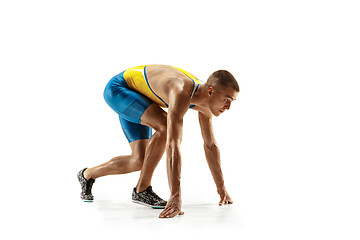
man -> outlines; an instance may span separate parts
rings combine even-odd
[[[132,154],[127,156],[118,156],[103,164],[92,168],[86,168],[77,173],[82,189],[81,198],[86,201],[92,201],[91,188],[96,178],[113,174],[122,174],[141,170],[140,178],[132,194],[133,201],[141,204],[148,205],[154,208],[166,208],[160,213],[159,218],[168,218],[184,214],[181,210],[181,194],[180,183],[181,161],[180,145],[182,140],[183,117],[189,108],[197,110],[203,139],[206,158],[220,197],[219,205],[232,203],[232,200],[225,187],[220,164],[219,150],[215,141],[212,125],[212,115],[218,116],[226,110],[230,109],[231,104],[236,98],[239,92],[239,86],[232,74],[225,70],[219,70],[210,75],[206,83],[202,84],[195,76],[179,68],[163,65],[146,65],[128,69],[112,78],[107,85],[104,92],[104,97],[109,106],[119,115],[120,122],[132,150]],[[152,191],[151,180],[153,173],[165,150],[167,157],[167,173],[171,196],[167,202],[163,200]],[[168,112],[163,111],[162,107],[168,107]],[[153,136],[151,129],[155,130]]]

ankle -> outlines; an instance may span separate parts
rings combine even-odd
[[[137,185],[136,188],[136,193],[139,193],[144,191],[151,185]]]
[[[83,173],[84,178],[87,180],[88,180],[92,177],[91,176],[89,173],[89,169],[86,169]]]

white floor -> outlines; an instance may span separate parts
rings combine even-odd
[[[85,204],[81,203],[78,210],[83,212],[83,215],[91,218],[94,216],[98,217],[97,222],[104,227],[117,231],[124,228],[128,230],[141,230],[141,228],[145,228],[148,230],[159,230],[158,234],[167,234],[174,230],[178,231],[187,229],[188,230],[199,228],[206,228],[228,226],[233,228],[240,225],[240,217],[238,213],[236,205],[232,205],[220,207],[213,203],[190,202],[183,205],[182,210],[186,213],[182,216],[178,216],[172,219],[162,219],[158,218],[159,213],[163,210],[150,208],[129,202],[104,201],[106,200]]]
[[[267,200],[262,193],[254,191],[253,196],[241,197],[237,195],[233,196],[237,201],[232,205],[222,206],[217,205],[216,199],[200,198],[196,199],[188,196],[183,199],[183,210],[186,214],[172,219],[159,219],[158,215],[162,210],[150,208],[130,202],[130,197],[113,197],[119,193],[108,196],[102,195],[98,187],[98,200],[91,203],[82,202],[78,197],[78,188],[77,193],[73,197],[60,200],[46,199],[46,193],[39,195],[34,195],[32,199],[5,199],[5,203],[1,205],[2,218],[7,221],[2,221],[2,230],[0,234],[7,237],[0,239],[22,239],[35,237],[39,239],[141,239],[161,239],[168,238],[175,239],[198,238],[202,239],[207,238],[216,239],[220,238],[253,239],[358,239],[359,208],[354,206],[354,199],[349,199],[349,205],[335,206],[337,201],[330,199],[326,202],[324,198],[316,199],[308,199],[290,196],[286,199],[286,194],[269,194]]]
[[[96,239],[100,238],[113,239],[118,239],[122,237],[137,239],[145,238],[148,239],[162,239],[171,235],[173,239],[178,239],[186,237],[191,237],[195,235],[205,237],[229,235],[237,231],[241,228],[241,217],[238,212],[239,206],[237,205],[219,207],[215,204],[207,203],[187,203],[183,205],[183,211],[185,211],[185,215],[176,217],[172,219],[161,219],[157,217],[161,210],[146,207],[127,201],[121,202],[113,200],[101,200],[90,203],[85,203],[80,201],[76,201],[71,204],[63,202],[56,202],[44,204],[37,203],[33,204],[24,204],[13,209],[7,216],[7,222],[2,224],[4,226],[1,235],[8,237],[1,239],[20,239],[28,237],[36,237],[40,239]]]

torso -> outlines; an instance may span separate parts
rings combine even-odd
[[[178,87],[182,88],[182,91],[187,91],[190,97],[200,82],[195,76],[181,69],[166,65],[147,65],[131,68],[126,70],[124,76],[130,88],[148,97],[160,106],[163,107],[167,107],[167,103],[169,102],[169,93],[174,84]],[[145,66],[145,72],[140,72],[144,70]]]

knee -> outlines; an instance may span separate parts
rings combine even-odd
[[[159,128],[153,130],[155,130],[155,133],[154,133],[152,138],[155,140],[155,138],[157,139],[157,143],[159,144],[165,141],[166,141],[167,133],[167,129],[166,125],[163,126]]]
[[[133,159],[132,164],[135,171],[140,171],[142,168],[144,160],[144,156],[137,155],[133,155]]]
[[[167,124],[163,125],[158,129],[156,130],[158,133],[159,134],[162,136],[166,136],[167,132],[167,125],[165,125]]]
[[[141,119],[141,123],[144,125],[149,126],[157,132],[164,134],[166,134],[167,130],[167,113],[158,106],[154,104],[152,107],[149,107],[150,111],[147,113],[148,110],[145,112]]]

